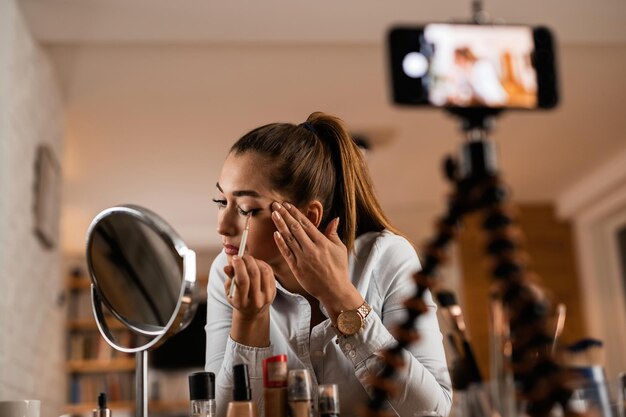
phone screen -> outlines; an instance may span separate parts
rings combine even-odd
[[[544,29],[539,31],[527,26],[508,26],[433,23],[417,28],[396,28],[390,34],[394,99],[403,104],[423,104],[441,107],[464,108],[510,108],[531,109],[554,106],[556,102],[552,45],[550,34]],[[542,51],[540,59],[536,59],[537,43]]]

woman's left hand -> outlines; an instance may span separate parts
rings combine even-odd
[[[347,249],[337,233],[340,218],[336,218],[329,223],[324,233],[320,232],[314,224],[295,207],[287,202],[282,205],[275,202],[272,206],[273,211],[272,217],[277,229],[274,235],[274,239],[281,253],[295,277],[303,288],[307,292],[324,304],[331,314],[338,314],[340,310],[356,308],[362,304],[363,298],[349,280]]]

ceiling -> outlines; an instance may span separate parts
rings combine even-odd
[[[379,43],[390,24],[400,22],[447,21],[451,19],[466,19],[470,16],[471,0],[398,0],[386,2],[378,0],[320,0],[313,2],[286,0],[237,0],[221,1],[199,0],[179,0],[174,2],[167,0],[18,0],[36,38],[46,42],[208,42],[354,42]],[[544,24],[552,27],[563,41],[579,43],[596,42],[626,42],[626,3],[616,0],[573,1],[569,0],[532,0],[518,1],[506,0],[481,2],[491,16],[512,23]]]
[[[387,2],[350,0],[338,2],[266,1],[72,0],[20,0],[20,7],[33,34],[42,44],[56,68],[64,97],[66,134],[63,160],[65,181],[61,240],[66,251],[81,251],[88,223],[101,209],[123,202],[142,204],[163,215],[192,246],[219,245],[211,199],[221,164],[230,144],[249,129],[272,121],[302,122],[311,111],[322,110],[341,116],[354,132],[370,136],[374,146],[368,160],[383,206],[401,228],[417,228],[416,237],[429,234],[432,216],[442,209],[447,189],[439,169],[443,156],[457,151],[462,140],[456,120],[436,110],[394,107],[389,100],[383,36],[394,23],[440,21],[469,16],[470,2],[436,0]],[[626,101],[626,2],[611,0],[576,2],[565,0],[484,3],[490,14],[511,22],[549,25],[558,37],[562,105],[550,112],[510,112],[499,119],[494,132],[505,180],[511,185],[516,202],[554,202],[589,174],[626,150],[626,120],[621,109]]]

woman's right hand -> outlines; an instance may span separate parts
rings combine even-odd
[[[276,287],[274,274],[271,267],[265,262],[246,254],[242,257],[234,256],[231,264],[224,267],[224,271],[228,277],[224,285],[225,292],[229,301],[233,308],[233,315],[231,331],[231,337],[236,341],[244,345],[261,347],[269,345],[269,307],[276,295]],[[228,296],[230,288],[234,281],[236,285],[232,298]]]

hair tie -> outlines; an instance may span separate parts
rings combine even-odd
[[[317,131],[313,125],[307,122],[303,122],[305,123],[301,123],[299,126],[303,127],[311,132],[315,135],[319,137],[319,135]]]

